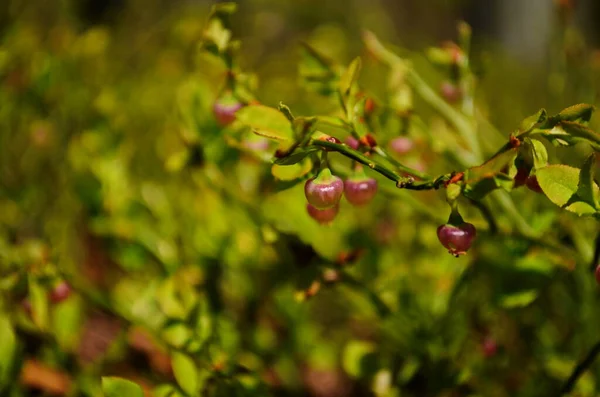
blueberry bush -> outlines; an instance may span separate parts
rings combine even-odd
[[[600,190],[596,181],[599,122],[591,116],[600,97],[599,53],[586,45],[571,18],[572,1],[556,2],[557,30],[548,65],[527,67],[512,64],[500,52],[478,47],[468,24],[459,21],[453,40],[415,50],[394,46],[371,31],[325,24],[309,35],[298,33],[319,10],[300,4],[270,3],[271,12],[225,2],[208,7],[160,2],[106,2],[106,10],[89,15],[77,8],[78,2],[8,2],[0,11],[0,396],[36,396],[378,396],[597,396],[600,391],[600,280],[598,222],[600,215]],[[334,1],[324,17],[333,18],[347,3]],[[378,5],[362,5],[377,18],[384,18]]]

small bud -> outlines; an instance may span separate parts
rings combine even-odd
[[[364,110],[367,115],[371,114],[375,109],[375,103],[373,99],[369,97],[369,98],[366,99],[365,104]]]
[[[328,269],[323,272],[322,278],[325,283],[332,284],[338,282],[340,279],[340,272],[334,269]]]

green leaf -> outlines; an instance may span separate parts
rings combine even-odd
[[[537,113],[526,118],[522,121],[519,130],[524,133],[524,132],[528,132],[532,130],[537,124],[544,122],[547,118],[547,114],[546,110],[542,108]]]
[[[452,55],[450,52],[442,48],[436,47],[431,47],[426,50],[426,55],[430,62],[439,65],[444,66],[448,66],[453,62]]]
[[[319,151],[319,149],[315,147],[309,147],[307,148],[300,148],[295,150],[291,155],[281,158],[275,159],[274,163],[278,165],[292,165],[298,163],[304,159],[311,154]]]
[[[152,396],[157,397],[185,397],[185,395],[179,391],[178,390],[175,386],[168,384],[162,384],[153,389],[152,394]]]
[[[513,308],[517,308],[524,307],[532,303],[539,295],[538,291],[534,290],[524,291],[505,295],[501,298],[500,303],[501,306],[508,309]]]
[[[531,152],[534,165],[534,169],[542,168],[548,165],[548,154],[546,148],[542,142],[536,139],[532,139],[526,138],[525,140],[526,144],[530,145]]]
[[[193,360],[188,356],[182,353],[176,352],[172,356],[172,362],[173,372],[176,380],[185,393],[191,396],[197,396],[200,386],[200,380],[198,376],[198,370]]]
[[[44,330],[48,328],[49,324],[49,309],[48,298],[46,290],[33,276],[29,276],[29,297],[31,305],[33,321],[39,328]]]
[[[157,289],[156,294],[157,303],[163,313],[169,318],[182,319],[186,318],[198,301],[193,289],[189,284],[179,282],[174,276],[169,278],[165,279]]]
[[[284,166],[276,164],[272,166],[271,172],[274,177],[282,181],[291,181],[299,178],[305,175],[312,170],[312,161],[306,157],[303,161],[290,165],[286,165]]]
[[[315,130],[316,124],[317,119],[313,117],[308,118],[304,117],[299,117],[293,120],[292,126],[295,136],[297,140],[301,144],[306,143]]]
[[[240,109],[236,114],[236,118],[242,123],[251,127],[256,134],[272,139],[282,141],[291,140],[293,137],[292,125],[285,115],[276,109],[262,105],[251,105]]]
[[[278,106],[278,110],[285,115],[287,119],[291,122],[293,122],[295,118],[292,113],[290,108],[282,102],[280,102]]]
[[[509,164],[513,162],[518,150],[517,148],[512,148],[495,156],[481,165],[468,169],[465,173],[465,180],[468,184],[472,184],[483,179],[492,178],[502,172]]]
[[[583,200],[587,202],[595,208],[598,208],[597,192],[597,188],[596,184],[594,180],[594,173],[595,167],[596,157],[593,152],[586,160],[584,164],[580,173],[580,177],[578,187],[578,194]]]
[[[16,350],[16,339],[13,327],[5,313],[2,313],[0,320],[0,341],[3,341],[0,344],[0,389],[9,384],[12,380],[11,374],[13,369]]]
[[[104,393],[105,397],[144,397],[144,393],[141,387],[135,383],[131,381],[122,378],[116,377],[102,377],[102,389]]]
[[[586,126],[575,122],[567,121],[563,121],[557,126],[563,130],[567,133],[575,137],[581,138],[587,140],[596,144],[600,144],[600,135]]]
[[[564,109],[555,117],[560,121],[571,121],[582,120],[586,122],[590,120],[595,108],[593,105],[585,104],[577,104]]]
[[[550,165],[536,171],[536,177],[541,188],[544,193],[553,203],[570,211],[581,215],[586,214],[591,214],[596,212],[594,208],[588,204],[579,200],[573,201],[572,196],[576,194],[578,189],[580,173],[579,169],[564,165]],[[593,189],[597,192],[597,187]]]
[[[598,210],[598,204],[597,193],[598,189],[594,181],[594,175],[595,155],[593,152],[586,160],[580,172],[577,192],[573,194],[565,206],[569,206],[569,205],[580,201],[588,204]]]
[[[374,358],[375,347],[371,342],[356,340],[349,342],[344,349],[342,361],[343,368],[346,373],[352,377],[357,378],[361,378],[370,373],[375,373],[377,369],[373,364]]]
[[[356,57],[350,64],[342,76],[341,76],[339,84],[342,95],[345,96],[349,93],[352,86],[357,80],[362,66],[361,59],[360,57]]]
[[[231,40],[232,35],[230,28],[229,18],[236,10],[238,6],[234,3],[221,3],[213,6],[204,34],[204,38],[203,47],[214,54],[217,55],[224,53]]]

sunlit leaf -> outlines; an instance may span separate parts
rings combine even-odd
[[[172,356],[172,365],[175,378],[182,389],[190,396],[196,396],[200,387],[198,374],[198,370],[193,360],[189,356],[175,351]]]
[[[522,121],[519,130],[522,132],[527,132],[534,128],[536,125],[545,121],[547,117],[547,113],[545,109],[540,109],[537,113],[528,117]]]
[[[526,144],[530,145],[533,161],[534,169],[542,168],[548,165],[548,154],[546,148],[542,142],[536,139],[530,139],[526,138]]]
[[[508,309],[515,308],[524,307],[532,303],[538,296],[539,292],[535,290],[529,290],[516,293],[504,295],[501,299],[500,304],[503,307]]]
[[[514,161],[517,154],[517,148],[512,148],[498,155],[487,161],[482,165],[470,168],[465,173],[465,181],[468,183],[474,183],[483,179],[491,178],[504,171],[509,164]]]
[[[304,160],[295,163],[291,165],[282,165],[274,164],[271,169],[271,172],[274,177],[282,181],[291,181],[299,178],[305,175],[312,170],[312,160],[305,158]]]
[[[343,96],[347,95],[350,90],[352,86],[357,80],[360,73],[362,63],[360,57],[356,57],[350,64],[344,73],[340,78],[340,83],[339,81],[340,89]]]
[[[590,120],[595,108],[593,105],[585,104],[577,104],[561,110],[555,118],[561,121],[572,121],[581,120],[586,122]]]
[[[319,152],[320,148],[310,147],[308,148],[304,148],[296,149],[291,155],[280,158],[275,159],[274,163],[278,165],[292,165],[298,163],[304,159],[311,154]]]
[[[3,343],[0,343],[0,388],[6,386],[11,380],[11,372],[14,366],[14,363],[16,351],[16,339],[13,327],[5,313],[0,314],[0,339]]]
[[[567,121],[562,121],[558,126],[567,133],[575,137],[581,138],[587,140],[596,144],[600,144],[600,135],[588,127],[578,123]]]
[[[251,127],[256,134],[275,140],[291,140],[293,137],[292,125],[285,115],[276,109],[262,105],[250,105],[239,110],[236,114],[236,118],[242,123]]]
[[[102,377],[102,389],[104,393],[105,397],[144,397],[144,393],[141,387],[135,383],[131,381],[122,378],[116,377]]]
[[[539,184],[545,195],[555,204],[562,207],[565,206],[567,210],[580,214],[591,214],[597,212],[594,208],[588,204],[582,201],[573,202],[566,206],[570,201],[572,196],[577,192],[579,181],[580,170],[566,165],[550,165],[536,171],[536,176]]]
[[[345,347],[342,360],[342,365],[345,372],[352,377],[358,378],[367,375],[367,374],[376,372],[377,368],[373,367],[373,354],[375,350],[375,346],[371,342],[356,340],[349,342]]]

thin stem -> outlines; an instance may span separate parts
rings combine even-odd
[[[598,232],[598,233],[595,240],[595,248],[593,258],[590,265],[590,269],[592,272],[595,271],[596,267],[598,266],[598,262],[600,258],[600,232]]]
[[[472,155],[464,160],[472,165],[482,162],[482,152],[476,134],[475,128],[468,118],[456,110],[451,106],[432,89],[420,76],[416,71],[408,66],[406,61],[390,51],[386,49],[372,32],[366,31],[363,35],[363,40],[371,53],[377,59],[386,64],[393,69],[399,69],[405,74],[408,84],[414,89],[416,93],[450,123],[467,143],[472,151]]]
[[[578,364],[576,366],[567,380],[562,387],[558,396],[561,396],[567,394],[572,391],[576,383],[581,376],[593,363],[600,352],[600,340],[595,344],[594,344],[584,359]]]
[[[404,166],[400,164],[397,168],[409,174],[426,180],[415,182],[412,177],[404,177],[400,175],[386,166],[366,156],[362,153],[342,144],[338,144],[322,140],[312,140],[310,145],[326,148],[332,151],[338,152],[370,168],[396,183],[398,187],[414,190],[425,190],[438,189],[446,181],[450,178],[450,175],[443,175],[433,180],[427,175],[417,170]]]
[[[498,226],[494,217],[491,211],[488,206],[486,206],[483,202],[474,200],[469,198],[469,202],[478,209],[486,220],[488,224],[490,234],[494,235],[498,233]]]

